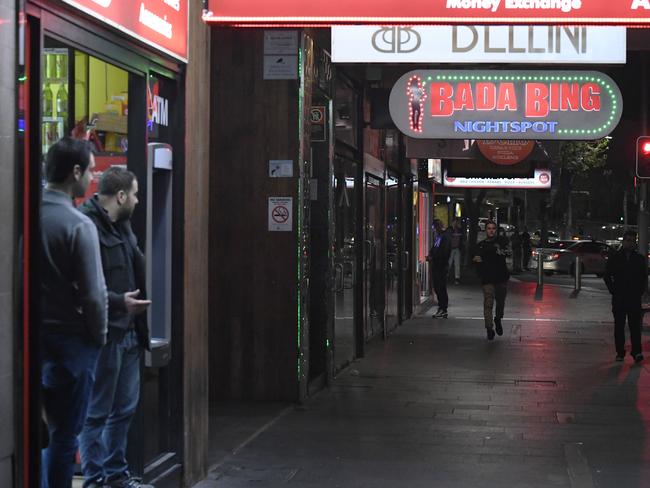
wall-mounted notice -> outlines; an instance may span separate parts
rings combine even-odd
[[[292,231],[292,213],[293,197],[269,197],[268,202],[268,231]]]
[[[277,80],[298,79],[298,32],[291,30],[266,30],[264,33],[264,50],[263,79],[268,80]]]
[[[269,160],[269,177],[277,178],[284,177],[293,177],[293,160]]]

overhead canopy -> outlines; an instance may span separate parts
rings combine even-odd
[[[204,21],[232,25],[310,25],[365,24],[465,24],[469,23],[496,24],[553,24],[650,25],[650,0],[425,0],[410,0],[406,2],[391,0],[339,0],[317,1],[291,0],[208,0],[208,8],[203,14]]]

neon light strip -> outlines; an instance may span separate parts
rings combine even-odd
[[[355,17],[302,17],[298,16],[284,17],[247,17],[219,16],[207,11],[202,17],[205,22],[232,24],[251,24],[266,23],[270,25],[284,25],[291,23],[304,26],[306,22],[323,26],[329,26],[339,23],[351,23],[388,24],[413,25],[426,23],[439,24],[454,24],[475,23],[496,24],[500,23],[517,24],[592,25],[606,25],[645,26],[650,24],[650,18],[603,18],[597,17],[575,18],[553,17],[536,18],[522,17],[460,17],[456,16],[442,17],[367,17],[363,16]]]

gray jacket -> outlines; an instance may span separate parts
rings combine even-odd
[[[42,322],[44,330],[57,333],[85,335],[99,346],[106,342],[107,324],[107,293],[101,261],[97,230],[92,221],[75,208],[69,196],[62,192],[44,189],[41,211],[42,256],[41,288]]]

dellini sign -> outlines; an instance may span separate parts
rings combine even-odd
[[[397,127],[409,137],[444,139],[538,139],[591,140],[605,137],[616,127],[622,115],[622,97],[619,89],[613,80],[602,73],[591,71],[541,71],[417,70],[405,74],[395,83],[390,96],[390,113]]]

